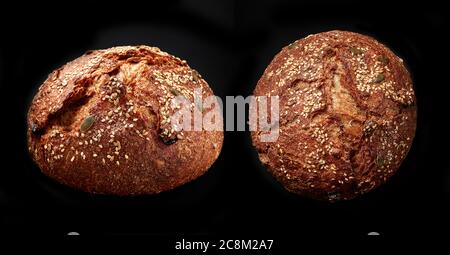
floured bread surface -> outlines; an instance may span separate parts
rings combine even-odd
[[[261,133],[252,131],[252,139],[262,162],[283,186],[289,191],[313,198],[330,201],[351,199],[365,193],[386,182],[397,170],[410,149],[416,128],[416,105],[412,81],[409,73],[401,59],[385,46],[370,37],[351,32],[332,31],[312,35],[297,41],[282,49],[266,69],[259,81],[254,92],[254,96],[280,96],[280,133],[277,142],[261,142]]]

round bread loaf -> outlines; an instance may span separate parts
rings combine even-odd
[[[276,55],[260,79],[254,91],[254,96],[279,96],[279,136],[276,142],[261,142],[262,132],[252,132],[252,141],[258,152],[260,160],[287,190],[311,198],[330,201],[351,199],[365,193],[386,182],[397,170],[410,149],[416,128],[416,104],[411,77],[402,60],[385,46],[370,37],[351,32],[331,31],[308,36],[289,45]]]
[[[171,103],[173,98],[181,95],[192,102],[194,95],[194,89],[202,88],[202,98],[214,95],[208,85],[195,70],[190,68],[185,61],[161,51],[157,48],[144,46],[127,46],[91,51],[52,72],[39,89],[33,100],[28,113],[28,142],[30,154],[43,173],[59,182],[84,191],[93,193],[123,195],[151,194],[169,190],[195,179],[205,173],[219,155],[223,140],[223,131],[185,131],[174,129],[169,120],[176,110]],[[214,107],[200,109],[203,114],[212,111]],[[222,122],[221,116],[217,121]]]

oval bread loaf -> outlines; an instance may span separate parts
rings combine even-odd
[[[219,155],[223,140],[223,131],[175,131],[170,123],[170,116],[176,111],[170,104],[172,98],[181,95],[192,101],[194,89],[202,88],[202,97],[212,96],[213,92],[208,85],[197,72],[189,67],[185,61],[161,51],[157,48],[144,46],[125,46],[101,50],[91,51],[52,72],[39,89],[33,100],[28,113],[28,141],[30,154],[43,173],[66,185],[91,193],[123,195],[151,194],[169,190],[195,179],[207,171]],[[212,109],[202,109],[203,113],[208,112]]]

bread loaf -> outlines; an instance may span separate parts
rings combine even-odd
[[[254,92],[254,96],[279,96],[280,104],[279,139],[274,143],[260,141],[261,132],[252,132],[253,143],[257,150],[261,161],[281,184],[289,191],[315,199],[331,201],[352,199],[373,189],[386,182],[397,170],[410,149],[416,128],[416,104],[411,77],[402,60],[386,47],[371,37],[351,32],[339,31],[332,31],[312,35],[297,41],[282,49],[271,62],[258,82]]]
[[[151,194],[169,190],[195,179],[205,173],[219,155],[223,140],[223,131],[174,131],[168,118],[176,111],[170,105],[170,100],[176,96],[181,95],[192,101],[194,89],[201,88],[203,97],[212,96],[213,92],[197,72],[189,67],[185,61],[161,51],[157,48],[144,46],[126,46],[100,50],[91,51],[52,72],[40,87],[31,104],[28,114],[28,141],[30,154],[43,173],[66,185],[88,192],[105,194],[126,195]],[[204,114],[212,109],[202,109]]]

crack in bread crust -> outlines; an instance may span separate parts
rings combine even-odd
[[[255,88],[254,95],[280,95],[280,135],[278,141],[273,143],[260,142],[258,133],[252,132],[252,139],[263,163],[276,178],[290,191],[309,197],[330,201],[351,199],[369,191],[385,182],[394,174],[409,151],[415,131],[416,119],[416,110],[414,93],[411,78],[401,59],[384,46],[369,37],[354,33],[339,31],[331,31],[306,37],[293,43],[277,54],[265,71]]]

